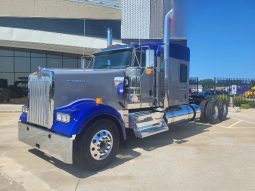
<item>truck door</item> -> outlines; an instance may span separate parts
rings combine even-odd
[[[155,102],[155,76],[154,67],[147,68],[146,65],[146,49],[140,48],[142,49],[137,49],[135,53],[135,58],[134,65],[135,67],[139,66],[140,67],[142,72],[141,79],[141,102],[150,106],[154,106]]]

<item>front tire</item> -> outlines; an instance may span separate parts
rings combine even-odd
[[[77,148],[78,150],[76,163],[81,167],[96,171],[101,169],[105,167],[111,163],[115,157],[118,151],[119,145],[119,135],[117,127],[111,120],[106,119],[102,119],[94,122],[90,124],[88,128],[80,138],[78,138],[78,144]]]

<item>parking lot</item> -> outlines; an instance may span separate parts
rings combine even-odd
[[[150,190],[211,191],[222,191],[226,190],[233,191],[242,191],[255,190],[255,110],[239,110],[231,109],[228,120],[218,125],[213,125],[197,123],[192,123],[177,125],[171,128],[169,132],[165,133],[141,140],[131,136],[125,148],[121,148],[117,160],[109,167],[99,172],[90,172],[73,165],[67,165],[55,159],[45,155],[17,141],[17,124],[19,112],[5,112],[7,109],[3,109],[0,112],[0,190],[18,190],[22,191],[53,190],[73,191],[78,190]]]

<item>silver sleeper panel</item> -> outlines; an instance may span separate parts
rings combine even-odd
[[[18,137],[19,141],[20,141],[27,144],[32,147],[42,151],[49,155],[62,161],[68,164],[72,164],[73,162],[73,142],[74,138],[70,138],[55,134],[37,127],[19,122],[18,133]]]

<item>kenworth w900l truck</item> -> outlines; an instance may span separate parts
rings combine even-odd
[[[30,75],[28,84],[29,92],[29,104],[23,107],[23,111],[19,123],[19,140],[56,158],[70,164],[75,162],[79,165],[98,170],[111,163],[118,151],[119,144],[127,139],[127,130],[131,130],[135,136],[142,139],[160,133],[166,132],[172,124],[200,119],[212,123],[217,123],[227,118],[227,103],[215,99],[204,101],[199,105],[189,103],[189,71],[190,51],[187,46],[170,39],[169,25],[170,11],[165,18],[164,40],[160,42],[149,42],[126,45],[111,46],[95,54],[88,68],[75,70],[61,69],[41,69]]]

